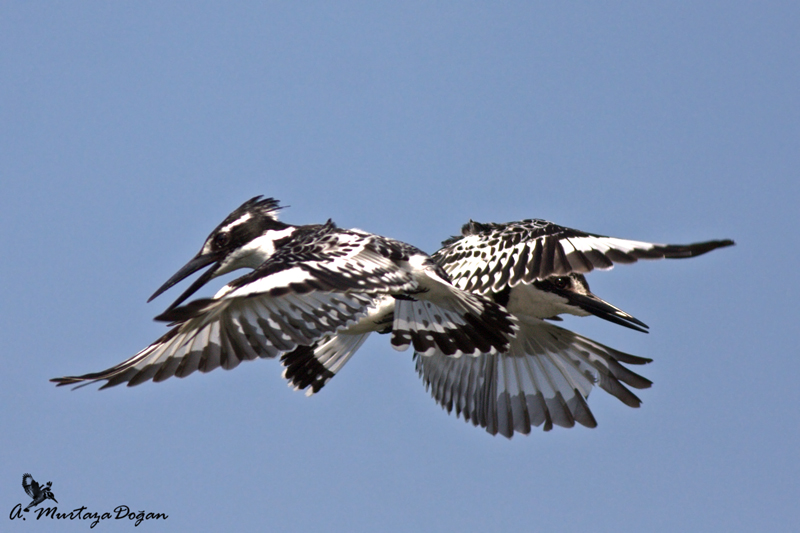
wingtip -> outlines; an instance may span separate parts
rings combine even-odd
[[[686,247],[689,253],[688,257],[695,257],[717,249],[735,245],[734,241],[730,239],[723,239],[721,240],[712,240],[693,244]]]
[[[716,244],[715,248],[720,248],[732,246],[736,244],[734,240],[730,239],[720,239],[722,240],[714,241],[709,241]]]
[[[62,387],[72,385],[76,385],[70,390],[76,390],[84,387],[89,385],[95,381],[88,381],[82,378],[74,376],[65,376],[67,377],[51,378],[49,381],[56,384],[56,387]]]
[[[78,377],[74,376],[65,376],[63,377],[51,378],[49,381],[56,384],[57,387],[66,386],[84,381]]]

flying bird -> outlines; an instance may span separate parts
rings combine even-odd
[[[104,371],[52,379],[57,385],[82,384],[105,381],[101,389],[125,383],[130,387],[149,380],[159,382],[173,376],[184,377],[198,370],[205,373],[219,367],[231,370],[244,360],[272,358],[326,342],[333,335],[351,339],[374,331],[391,333],[391,344],[400,351],[412,346],[417,353],[468,356],[505,352],[518,327],[508,311],[487,297],[453,287],[444,270],[425,253],[410,245],[359,230],[340,229],[333,223],[297,226],[278,221],[279,202],[271,198],[254,197],[240,206],[212,231],[197,254],[151,296],[151,300],[195,272],[207,268],[157,319],[171,324],[168,332],[136,355]],[[200,298],[181,305],[212,278],[244,267],[252,270],[227,284],[211,298]],[[361,343],[338,343],[334,348],[351,356]],[[330,378],[322,371],[317,381]]]
[[[47,499],[50,499],[58,503],[51,490],[52,482],[48,481],[46,485],[43,486],[36,482],[29,473],[24,473],[22,480],[22,486],[26,493],[33,499],[23,511],[28,512],[30,508],[38,505]]]
[[[512,437],[514,432],[528,434],[532,427],[543,425],[545,432],[554,426],[571,427],[576,423],[593,428],[598,425],[585,400],[595,384],[630,407],[638,407],[642,401],[627,388],[644,389],[653,383],[622,365],[642,365],[652,360],[621,352],[551,323],[547,320],[560,320],[559,315],[595,316],[638,331],[647,332],[647,325],[591,293],[584,274],[596,269],[608,270],[616,263],[633,263],[640,259],[685,258],[701,255],[717,248],[733,245],[731,240],[716,240],[684,245],[667,245],[608,237],[563,227],[544,220],[530,219],[502,224],[470,222],[464,225],[460,236],[449,238],[432,257],[447,272],[455,286],[486,297],[502,305],[517,319],[520,329],[506,352],[459,359],[415,354],[416,369],[438,404],[491,433]]]

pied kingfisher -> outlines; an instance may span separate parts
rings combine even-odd
[[[576,423],[593,428],[598,425],[585,400],[595,383],[630,407],[638,407],[641,402],[625,385],[638,389],[648,388],[652,382],[619,364],[644,365],[652,360],[620,352],[544,320],[560,320],[559,314],[593,315],[638,331],[647,331],[644,323],[591,293],[583,274],[596,269],[611,269],[614,263],[632,263],[640,259],[683,258],[698,256],[717,248],[733,245],[732,240],[717,240],[684,245],[665,245],[607,237],[567,228],[546,221],[533,219],[502,224],[470,222],[462,227],[462,236],[449,238],[432,256],[447,272],[455,286],[488,297],[507,308],[516,318],[520,328],[508,351],[501,354],[484,354],[471,358],[425,357],[415,354],[417,371],[437,402],[450,413],[455,408],[456,414],[493,434],[499,433],[511,439],[515,431],[527,435],[533,426],[544,425],[545,432],[554,426],[571,427]]]
[[[440,352],[414,353],[417,371],[437,402],[449,412],[453,411],[494,435],[499,433],[511,439],[515,431],[527,435],[533,426],[543,425],[546,431],[557,425],[570,428],[577,422],[590,428],[598,425],[585,400],[595,383],[630,407],[638,407],[641,402],[625,385],[642,390],[653,383],[620,364],[642,365],[652,360],[627,354],[545,321],[560,320],[558,314],[591,315],[646,333],[646,324],[591,293],[583,273],[596,269],[611,269],[614,263],[632,263],[640,259],[678,258],[693,257],[734,243],[728,239],[684,245],[665,245],[606,237],[563,227],[541,220],[526,220],[503,224],[470,222],[462,227],[462,236],[450,238],[431,256],[449,275],[454,285],[502,304],[514,316],[520,329],[505,352],[455,358]],[[300,347],[284,356],[285,374],[293,387],[315,393],[341,368],[353,352],[341,348],[363,343],[369,332],[333,334],[312,345]]]
[[[370,331],[391,332],[391,344],[400,351],[412,344],[416,353],[454,356],[505,353],[517,329],[515,321],[504,308],[489,298],[453,287],[443,269],[416,247],[359,230],[342,230],[329,221],[320,225],[294,226],[278,221],[279,202],[271,198],[254,197],[235,210],[207,237],[199,253],[152,295],[150,300],[203,267],[209,267],[157,320],[169,322],[172,328],[162,337],[126,361],[101,372],[52,379],[59,385],[107,381],[101,388],[127,383],[129,387],[151,379],[157,383],[173,376],[184,377],[197,370],[205,373],[218,367],[232,369],[242,361],[286,355],[308,346],[327,345],[340,360],[349,358]],[[228,283],[212,298],[197,299],[185,305],[179,305],[212,278],[242,268],[251,268],[251,272]],[[333,375],[321,360],[314,369],[317,388]],[[338,335],[342,342],[332,341]]]

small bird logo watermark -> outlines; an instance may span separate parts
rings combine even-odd
[[[31,508],[36,506],[48,499],[50,499],[58,503],[51,490],[52,482],[48,481],[46,485],[43,486],[34,480],[31,474],[25,473],[22,479],[22,486],[25,491],[32,499],[31,503],[23,511],[28,512]]]

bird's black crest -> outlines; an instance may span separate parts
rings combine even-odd
[[[248,200],[228,215],[216,229],[222,228],[241,217],[248,212],[277,220],[278,217],[277,212],[284,208],[284,206],[280,206],[279,201],[273,198],[264,198],[260,195]]]

